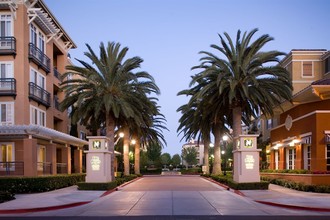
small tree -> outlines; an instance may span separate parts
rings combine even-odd
[[[183,160],[185,160],[188,165],[195,165],[197,162],[197,152],[195,147],[186,147],[188,148],[184,148],[182,152],[182,156]]]
[[[171,163],[171,155],[168,153],[163,153],[161,156],[161,161],[162,165],[165,165],[165,167]]]
[[[181,158],[179,154],[175,154],[174,156],[173,154],[172,160],[172,164],[176,167],[181,164]]]
[[[152,143],[148,146],[147,147],[147,156],[150,161],[155,165],[156,164],[160,161],[161,152],[162,148],[159,144]]]

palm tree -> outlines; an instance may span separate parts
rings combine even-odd
[[[82,60],[77,60],[82,66],[71,65],[67,66],[67,71],[63,76],[64,81],[62,82],[61,87],[65,92],[66,96],[61,105],[62,109],[66,109],[72,106],[76,107],[75,116],[73,120],[79,121],[85,125],[93,122],[106,127],[106,135],[110,140],[109,147],[114,149],[114,133],[115,127],[119,125],[118,123],[124,119],[134,121],[140,124],[142,116],[137,113],[146,106],[140,99],[142,93],[154,93],[158,94],[159,90],[151,76],[145,72],[132,73],[135,69],[139,68],[143,60],[138,57],[134,57],[124,60],[128,50],[127,46],[121,49],[119,43],[108,42],[107,47],[102,43],[100,45],[100,56],[96,55],[90,46],[86,44],[88,51],[83,54],[92,62],[92,65]]]
[[[278,65],[272,65],[279,63],[279,57],[286,54],[278,51],[270,51],[262,52],[261,49],[269,42],[274,39],[266,34],[258,38],[254,41],[250,40],[259,29],[254,29],[250,32],[245,32],[241,39],[241,31],[238,29],[235,45],[229,35],[225,31],[224,37],[219,34],[221,46],[212,44],[211,47],[225,56],[225,60],[209,52],[203,51],[199,52],[207,56],[201,58],[202,63],[199,67],[205,69],[202,78],[210,74],[217,75],[216,86],[221,97],[225,98],[232,112],[233,119],[231,124],[233,129],[234,140],[242,133],[241,122],[242,124],[242,114],[248,122],[253,115],[255,119],[260,112],[268,116],[273,116],[273,107],[279,104],[284,100],[290,100],[292,95],[292,87],[289,74],[286,69]],[[237,142],[234,141],[234,148],[235,150]]]

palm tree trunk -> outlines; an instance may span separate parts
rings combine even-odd
[[[130,173],[129,155],[129,144],[130,146],[129,132],[128,128],[125,127],[123,131],[124,132],[123,147],[123,151],[124,167],[124,175],[129,175]]]
[[[106,116],[106,137],[109,138],[109,150],[112,152],[111,157],[111,180],[113,181],[115,180],[114,173],[115,153],[114,155],[114,137],[115,123],[114,119],[110,116]]]
[[[135,151],[134,164],[134,168],[135,174],[140,174],[140,141],[137,139],[136,138]]]
[[[237,147],[237,142],[239,138],[239,134],[240,136],[242,133],[241,121],[242,117],[242,108],[239,106],[235,106],[237,107],[234,107],[232,111],[233,111],[233,139],[234,141],[233,146],[233,150],[236,150],[238,146]]]
[[[204,139],[204,165],[206,168],[205,174],[209,174],[210,170],[209,172],[209,150],[210,140],[209,136],[205,136]]]
[[[215,141],[214,146],[214,161],[213,170],[212,174],[217,175],[221,174],[221,162],[220,145],[220,141],[221,137],[220,126],[219,124],[216,124],[214,128],[213,133]]]

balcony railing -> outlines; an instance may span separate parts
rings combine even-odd
[[[12,55],[16,56],[16,38],[11,36],[6,36],[4,37],[0,37],[0,55]]]
[[[67,164],[65,163],[59,163],[55,164],[57,165],[57,174],[67,174],[68,173],[67,168]]]
[[[30,82],[29,85],[29,98],[39,103],[40,104],[42,104],[47,107],[50,107],[50,93],[48,92],[44,89],[35,84],[36,83]]]
[[[0,176],[20,175],[24,175],[24,162],[0,162]]]
[[[55,68],[53,69],[54,73],[54,76],[61,81],[62,81],[60,72]]]
[[[37,162],[37,166],[38,174],[47,175],[52,174],[52,164],[49,162]]]
[[[0,78],[0,96],[12,96],[16,97],[16,79],[14,78]]]
[[[29,59],[33,61],[35,63],[47,73],[51,72],[50,71],[50,58],[49,58],[38,48],[32,43],[29,43]]]

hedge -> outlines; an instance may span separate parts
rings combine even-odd
[[[200,175],[202,173],[202,169],[198,167],[196,168],[192,168],[186,169],[184,168],[180,170],[181,174],[186,175],[184,174],[189,175]]]
[[[77,183],[79,191],[80,190],[110,190],[115,188],[120,185],[121,185],[126,182],[128,182],[136,178],[141,175],[128,175],[130,176],[116,177],[117,178],[113,181],[104,183],[97,183],[91,182],[87,183],[85,182],[81,182]]]
[[[110,181],[112,182],[100,183],[94,183],[90,182],[86,183],[87,182],[81,182],[77,183],[78,187],[78,190],[108,190],[113,189],[117,187],[117,185],[116,181]]]
[[[229,187],[236,190],[267,190],[269,186],[269,182],[265,181],[256,182],[240,183],[234,182],[231,175],[221,176],[223,175],[203,175],[203,176],[212,178],[212,179]]]
[[[70,186],[75,185],[79,182],[85,181],[85,174],[67,174],[63,175],[44,176],[32,177],[0,177],[0,189],[3,191],[7,191],[13,193],[27,193],[44,192],[53,190]]]
[[[310,192],[323,193],[330,193],[330,185],[310,185],[298,182],[282,179],[275,179],[267,177],[262,177],[262,179],[271,183],[272,184],[279,185],[288,188],[300,191]]]

